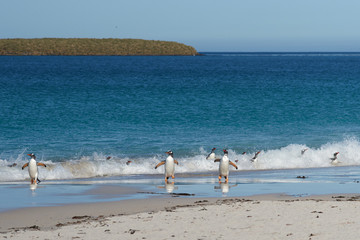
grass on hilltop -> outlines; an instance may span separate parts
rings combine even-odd
[[[0,55],[118,55],[122,56],[131,55],[198,55],[197,51],[193,47],[183,44],[175,42],[135,39],[101,39],[79,38],[41,38],[37,39],[0,39]]]

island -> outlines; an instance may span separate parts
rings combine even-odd
[[[35,38],[31,39],[17,38],[12,39],[0,39],[0,55],[5,55],[9,56],[20,55],[20,56],[29,55],[39,56],[44,55],[51,55],[55,56],[59,55],[66,56],[92,56],[96,55],[119,56],[159,56],[163,55],[172,56],[192,56],[199,55],[195,48],[184,44],[170,41],[147,40],[139,39],[128,39],[106,38],[102,39],[90,38]]]

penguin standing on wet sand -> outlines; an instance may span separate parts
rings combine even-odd
[[[28,170],[30,178],[31,184],[36,184],[40,182],[41,182],[38,178],[38,166],[42,166],[46,167],[47,166],[43,163],[37,163],[36,160],[36,156],[32,153],[30,154],[26,154],[29,155],[31,157],[30,161],[22,166],[22,170],[27,167],[28,167]]]
[[[229,160],[228,156],[228,152],[225,148],[223,151],[224,153],[223,157],[221,159],[217,159],[213,161],[216,162],[220,162],[219,167],[219,183],[221,183],[222,176],[223,177],[225,178],[225,182],[228,183],[229,177],[229,164],[238,169],[238,167],[234,163]]]
[[[175,168],[175,164],[179,165],[178,164],[178,161],[173,158],[173,153],[170,149],[169,151],[165,153],[169,155],[168,156],[165,161],[161,161],[160,163],[155,166],[155,170],[156,169],[160,166],[165,164],[165,181],[167,184],[169,176],[170,178],[171,176],[173,180],[175,178],[174,174]]]
[[[216,156],[215,158],[215,152],[213,152],[217,149],[216,148],[212,148],[211,153],[210,152],[206,158],[208,160],[215,160]]]

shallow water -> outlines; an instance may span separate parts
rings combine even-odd
[[[112,201],[128,199],[139,199],[157,197],[236,197],[269,194],[284,194],[298,197],[303,196],[327,194],[334,194],[359,193],[360,170],[359,166],[314,168],[300,169],[289,169],[253,171],[230,171],[230,183],[218,183],[217,172],[184,174],[177,174],[174,182],[164,183],[163,175],[134,175],[118,177],[99,178],[72,180],[51,180],[42,182],[33,190],[31,185],[25,182],[11,182],[0,184],[0,190],[3,196],[0,200],[0,211],[4,211],[24,207],[54,206],[67,204]]]

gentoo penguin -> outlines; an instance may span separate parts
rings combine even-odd
[[[259,152],[256,152],[253,158],[249,160],[252,162],[256,163],[257,161],[257,157],[260,153],[262,151],[257,151]]]
[[[160,166],[165,164],[165,181],[167,184],[169,176],[170,178],[171,176],[173,180],[175,178],[174,174],[175,168],[175,162],[178,166],[178,161],[173,158],[173,153],[170,149],[169,151],[165,153],[169,155],[168,156],[165,161],[161,161],[160,163],[155,166],[155,170],[156,169]]]
[[[336,164],[340,162],[337,160],[337,156],[339,153],[340,152],[336,152],[334,153],[332,158],[330,158],[331,162],[331,164]]]
[[[242,155],[246,155],[246,152],[243,152]],[[240,160],[235,160],[236,163],[240,162],[238,161]]]
[[[36,161],[36,156],[32,153],[30,154],[26,154],[29,155],[31,157],[30,161],[22,166],[22,170],[27,167],[28,167],[28,170],[30,178],[31,184],[36,184],[41,181],[38,178],[38,167],[36,166],[42,166],[46,167],[46,165],[42,163],[39,162],[38,164]]]
[[[305,148],[301,150],[301,155],[303,155],[308,149],[309,148]]]
[[[225,182],[228,183],[229,175],[229,164],[230,164],[236,168],[237,170],[238,168],[234,163],[229,160],[228,156],[228,152],[225,148],[223,151],[224,153],[223,157],[221,159],[217,159],[213,161],[216,162],[220,162],[219,167],[219,183],[221,183],[222,176],[223,177],[225,178]]]
[[[205,158],[208,160],[215,160],[215,152],[213,152],[217,149],[216,148],[212,148],[210,155],[209,153],[208,156]]]

